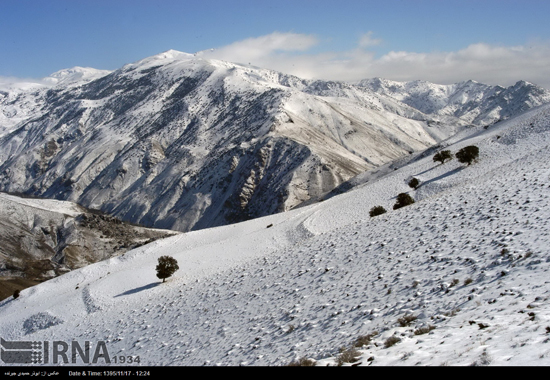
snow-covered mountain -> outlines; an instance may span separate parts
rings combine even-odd
[[[76,86],[104,77],[112,72],[108,70],[100,70],[92,68],[75,66],[74,68],[60,70],[43,79],[43,83],[55,87],[66,87]]]
[[[107,215],[86,209],[71,202],[43,199],[31,199],[0,193],[0,299],[11,296],[15,289],[19,290],[70,271],[123,253],[137,246],[145,244],[162,237],[174,235],[173,231],[154,230],[127,224]]]
[[[472,124],[485,121],[465,112],[432,112],[396,93],[382,92],[365,82],[358,85],[326,81],[309,81],[272,71],[213,60],[175,51],[169,51],[131,64],[110,73],[77,68],[51,75],[56,85],[14,95],[7,91],[0,100],[1,113],[15,122],[5,124],[0,141],[0,190],[71,201],[111,214],[123,220],[154,227],[185,231],[227,224],[291,209],[309,200],[314,200],[360,173],[434,145]],[[518,91],[507,90],[507,104],[494,95],[503,91],[485,85],[483,94],[461,104],[462,108],[503,118],[522,110],[524,98],[532,99],[530,107],[549,100],[548,92],[532,85],[519,85]]]
[[[72,67],[74,68],[61,70],[39,81],[20,81],[8,83],[0,83],[0,136],[8,132],[18,124],[22,122],[42,115],[42,108],[45,102],[44,96],[49,89],[58,87],[69,88],[74,85],[82,84],[107,75],[111,71],[93,69],[93,68]]]
[[[33,341],[92,342],[92,353],[103,341],[113,362],[123,356],[130,366],[149,365],[286,365],[301,358],[311,358],[318,365],[421,365],[550,365],[550,284],[547,277],[550,266],[550,162],[547,157],[550,144],[550,105],[544,105],[487,128],[481,126],[464,130],[446,141],[446,148],[454,153],[465,146],[476,145],[481,153],[477,162],[468,166],[454,160],[441,164],[433,162],[432,155],[418,156],[407,164],[375,178],[346,193],[309,206],[237,224],[189,232],[148,244],[117,257],[79,269],[21,292],[20,298],[0,301],[0,336],[7,341]],[[180,269],[163,284],[154,274],[158,257],[167,254],[177,259]],[[416,201],[413,205],[392,211],[397,193],[408,192]],[[380,204],[389,212],[369,218],[369,209]],[[414,176],[422,183],[415,191],[406,184]],[[48,366],[54,361],[51,345]],[[76,352],[76,364],[83,364]],[[103,357],[96,364],[105,365]]]
[[[507,88],[499,86],[492,86],[476,82],[471,80],[450,85],[439,85],[423,81],[399,82],[378,78],[360,81],[358,85],[398,100],[424,113],[439,115],[451,115],[477,125],[489,125],[550,101],[550,92],[533,84],[523,81],[519,81],[514,85]]]

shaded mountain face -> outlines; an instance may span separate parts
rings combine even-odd
[[[1,110],[8,119],[7,109],[23,102],[26,106],[17,108],[17,122],[6,123],[0,141],[0,190],[71,201],[106,212],[121,219],[154,227],[186,231],[241,221],[290,209],[305,201],[319,197],[357,174],[435,144],[469,125],[483,121],[459,112],[445,112],[410,101],[416,95],[402,96],[377,88],[368,82],[353,85],[341,82],[309,81],[276,72],[218,61],[201,59],[185,53],[169,51],[129,65],[110,73],[62,71],[55,76],[56,86],[23,91],[15,98],[6,91],[0,101]],[[492,95],[508,91],[506,107],[499,103],[499,118],[549,99],[546,91],[526,83],[515,89],[492,88]],[[519,93],[523,99],[536,99],[529,103],[516,103]],[[482,100],[466,103],[472,108]],[[492,105],[490,95],[482,101]]]
[[[122,254],[131,249],[163,237],[174,235],[173,231],[155,230],[127,224],[107,215],[86,209],[71,202],[37,199],[27,199],[11,195],[0,193],[0,285],[0,299],[12,295],[15,288],[19,290],[78,268]]]

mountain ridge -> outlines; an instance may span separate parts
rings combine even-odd
[[[222,61],[204,59],[195,55],[171,50],[127,65],[109,73],[85,69],[60,73],[71,80],[46,89],[17,95],[16,99],[0,95],[0,111],[9,120],[9,109],[19,107],[14,124],[6,122],[4,134],[0,136],[0,190],[71,201],[106,212],[121,219],[154,227],[185,231],[236,222],[287,210],[319,197],[358,174],[396,159],[428,148],[464,129],[505,118],[550,99],[549,91],[523,84],[509,91],[493,88],[502,97],[491,99],[488,85],[472,85],[477,102],[462,101],[450,112],[449,108],[430,114],[405,103],[402,95],[385,93],[365,80],[360,85],[331,81],[307,80],[270,70],[254,68]],[[26,106],[18,106],[24,99]]]
[[[444,115],[452,115],[465,118],[470,122],[477,125],[486,124],[493,124],[498,121],[508,118],[513,114],[517,114],[533,107],[550,101],[549,92],[544,89],[526,81],[518,80],[514,85],[507,87],[488,85],[471,80],[464,81],[449,85],[439,85],[420,80],[408,82],[400,82],[379,78],[358,81],[358,85],[367,87],[378,93],[393,97],[423,112]],[[508,110],[512,99],[519,104],[512,110]],[[497,107],[503,108],[504,112],[498,112]],[[538,99],[533,98],[540,95]]]

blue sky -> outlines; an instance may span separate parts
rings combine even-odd
[[[492,84],[509,85],[522,78],[550,88],[550,0],[460,0],[386,0],[382,1],[286,0],[203,0],[197,1],[175,0],[0,0],[0,77],[41,78],[61,69],[77,66],[114,70],[125,64],[171,49],[192,53],[215,48],[215,52],[203,52],[206,58],[224,59],[271,68],[310,78],[350,80],[379,76],[397,80],[423,79],[438,83],[448,83],[470,79]]]

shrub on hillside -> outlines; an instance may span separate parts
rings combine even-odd
[[[156,267],[157,277],[165,282],[165,279],[173,275],[173,273],[179,269],[178,263],[173,257],[167,256],[161,256],[158,260],[158,264]]]
[[[402,317],[398,318],[398,322],[401,327],[405,327],[408,326],[417,319],[417,316],[411,314],[407,314]]]
[[[455,155],[459,162],[468,164],[469,165],[477,159],[479,155],[479,148],[475,146],[468,146],[459,150]]]
[[[417,178],[413,178],[408,182],[408,186],[416,190],[420,184],[420,182]]]
[[[355,341],[353,345],[355,347],[360,348],[369,344],[374,336],[378,335],[378,332],[376,331],[369,334],[359,336]]]
[[[435,329],[435,326],[431,325],[426,326],[420,327],[414,331],[414,335],[421,335],[426,334]]]
[[[384,343],[385,348],[388,348],[400,342],[402,340],[398,337],[396,336],[392,336],[387,339],[386,340]]]
[[[445,161],[449,160],[453,160],[451,159],[453,158],[450,150],[445,150],[443,151],[438,152],[434,155],[433,160],[435,162],[440,162],[442,165]]]
[[[338,366],[342,366],[345,363],[352,363],[358,361],[361,356],[361,353],[354,347],[346,348],[344,347],[340,349],[340,353],[337,358],[336,361]]]
[[[393,208],[395,210],[404,207],[411,204],[415,203],[414,199],[409,195],[405,193],[401,193],[397,195],[397,200]]]
[[[304,357],[303,357],[299,359],[291,362],[288,366],[315,366],[315,360]]]
[[[381,206],[374,206],[370,211],[369,213],[370,217],[378,216],[387,212],[385,208]]]

